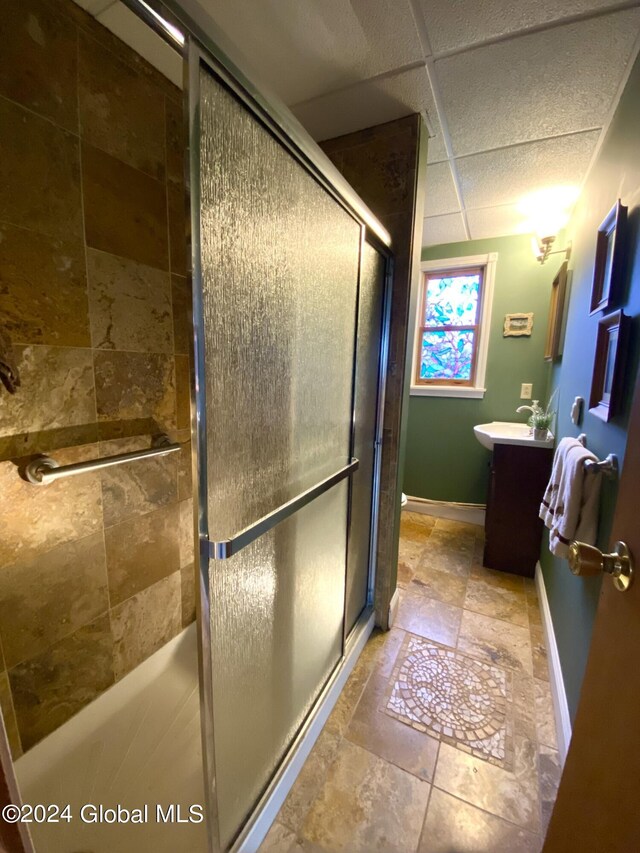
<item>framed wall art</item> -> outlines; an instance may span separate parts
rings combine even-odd
[[[609,212],[598,229],[594,270],[590,309],[590,314],[608,310],[619,303],[623,281],[627,236],[627,208],[618,200]]]
[[[509,337],[530,336],[532,333],[534,313],[514,313],[512,314],[506,314],[505,317],[503,332],[503,337]]]
[[[598,327],[589,408],[590,413],[604,421],[608,421],[619,413],[622,395],[627,342],[630,318],[620,310],[605,317],[598,323]]]
[[[562,329],[567,281],[568,262],[564,261],[552,283],[549,315],[544,357],[545,361],[554,361],[562,355]]]

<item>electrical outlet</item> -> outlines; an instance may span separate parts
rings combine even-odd
[[[521,386],[520,399],[530,400],[532,397],[532,383],[522,383]]]

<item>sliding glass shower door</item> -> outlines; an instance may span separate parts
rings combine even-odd
[[[363,224],[293,154],[288,142],[236,93],[234,81],[192,46],[190,64],[194,288],[194,317],[197,339],[196,367],[201,593],[204,625],[205,713],[211,716],[205,742],[220,849],[228,850],[269,783],[344,652],[349,480],[359,466],[353,455],[354,363]],[[370,534],[371,489],[366,529]]]

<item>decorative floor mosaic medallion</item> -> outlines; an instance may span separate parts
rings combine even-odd
[[[506,671],[430,641],[408,634],[403,643],[388,688],[383,709],[387,714],[416,729],[448,742],[465,751],[506,769],[511,769],[513,760],[513,731],[511,695],[511,677]]]

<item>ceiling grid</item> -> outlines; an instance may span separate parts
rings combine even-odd
[[[640,0],[348,0],[179,0],[188,12],[195,5],[225,39],[224,48],[256,84],[284,101],[316,140],[321,141],[418,112],[425,116],[430,133],[423,245],[521,233],[525,224],[520,205],[524,197],[547,188],[582,185],[614,111],[640,44]],[[76,0],[101,18],[116,12],[111,0]]]

